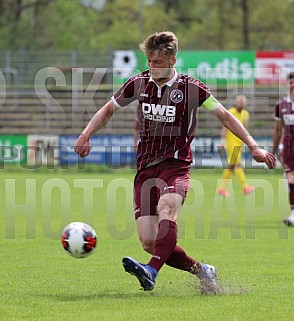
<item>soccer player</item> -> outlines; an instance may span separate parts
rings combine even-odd
[[[152,34],[140,44],[140,48],[146,56],[149,69],[129,78],[104,106],[94,115],[75,143],[75,150],[81,157],[85,157],[89,154],[91,146],[90,141],[91,136],[105,125],[116,111],[134,101],[138,101],[139,128],[140,138],[137,154],[137,172],[134,182],[134,211],[139,238],[144,250],[151,254],[151,258],[147,264],[143,264],[130,257],[126,256],[122,260],[125,271],[137,277],[143,289],[148,291],[153,290],[158,273],[164,264],[189,272],[199,277],[203,292],[217,292],[218,288],[215,276],[215,270],[213,266],[201,263],[188,255],[177,243],[177,219],[184,202],[189,186],[189,174],[192,155],[190,144],[194,136],[196,124],[196,112],[198,107],[202,106],[213,113],[229,129],[247,144],[255,160],[259,162],[265,162],[270,169],[275,167],[275,156],[260,148],[241,123],[218,102],[203,83],[184,74],[178,74],[174,67],[178,48],[178,39],[173,33],[168,31]]]
[[[272,152],[275,153],[277,152],[281,137],[282,137],[283,148],[281,162],[284,168],[285,173],[287,178],[289,189],[289,193],[290,215],[284,219],[284,223],[289,226],[294,226],[294,72],[291,72],[287,77],[289,85],[289,95],[278,102],[275,107],[275,119],[273,137],[273,148]]]
[[[221,133],[221,137],[225,142],[225,149],[227,154],[228,164],[228,168],[224,169],[219,189],[218,190],[217,194],[226,197],[231,194],[226,190],[226,185],[228,181],[232,176],[235,173],[241,185],[244,195],[246,195],[255,191],[255,187],[247,185],[244,170],[242,164],[242,151],[243,141],[231,132],[231,131],[224,127]],[[247,104],[247,100],[246,96],[242,95],[238,95],[235,99],[235,103],[234,107],[230,108],[229,111],[231,113],[248,129],[250,117],[249,113],[245,108]]]

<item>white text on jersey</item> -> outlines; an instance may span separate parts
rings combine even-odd
[[[176,107],[174,106],[149,103],[143,103],[142,106],[142,111],[145,119],[157,121],[162,122],[174,122],[175,120],[176,111]]]

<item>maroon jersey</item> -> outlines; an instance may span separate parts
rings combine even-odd
[[[201,82],[187,75],[179,74],[175,72],[175,76],[169,81],[161,86],[158,86],[149,75],[149,71],[145,71],[132,77],[113,95],[112,100],[117,107],[123,107],[138,99],[138,114],[140,141],[138,146],[137,163],[138,170],[147,166],[165,159],[172,158],[178,159],[189,162],[192,162],[192,154],[190,144],[194,136],[196,124],[196,113],[197,109],[210,95],[209,89]]]
[[[275,110],[275,114],[276,118],[280,119],[283,125],[284,131],[284,138],[283,145],[284,143],[283,156],[285,162],[286,162],[294,158],[294,101],[291,100],[290,97],[286,97],[280,101],[276,104]]]

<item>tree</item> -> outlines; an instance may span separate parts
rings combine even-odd
[[[243,48],[245,49],[249,49],[250,45],[249,38],[249,10],[248,1],[246,0],[241,0],[241,5],[243,16],[243,27],[242,25],[243,33]]]
[[[0,0],[0,49],[92,49],[137,49],[140,41],[149,34],[157,31],[168,30],[174,31],[180,39],[180,49],[203,50],[275,49],[293,49],[294,43],[291,30],[294,13],[293,0],[270,0],[266,2],[253,0],[115,0],[108,0],[101,6],[95,5],[96,0]]]

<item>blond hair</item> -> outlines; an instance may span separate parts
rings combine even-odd
[[[178,47],[178,40],[174,33],[173,33],[169,31],[167,31],[163,32],[155,33],[146,38],[139,46],[142,52],[146,55],[153,51],[160,51],[166,55],[173,56],[177,55]]]

